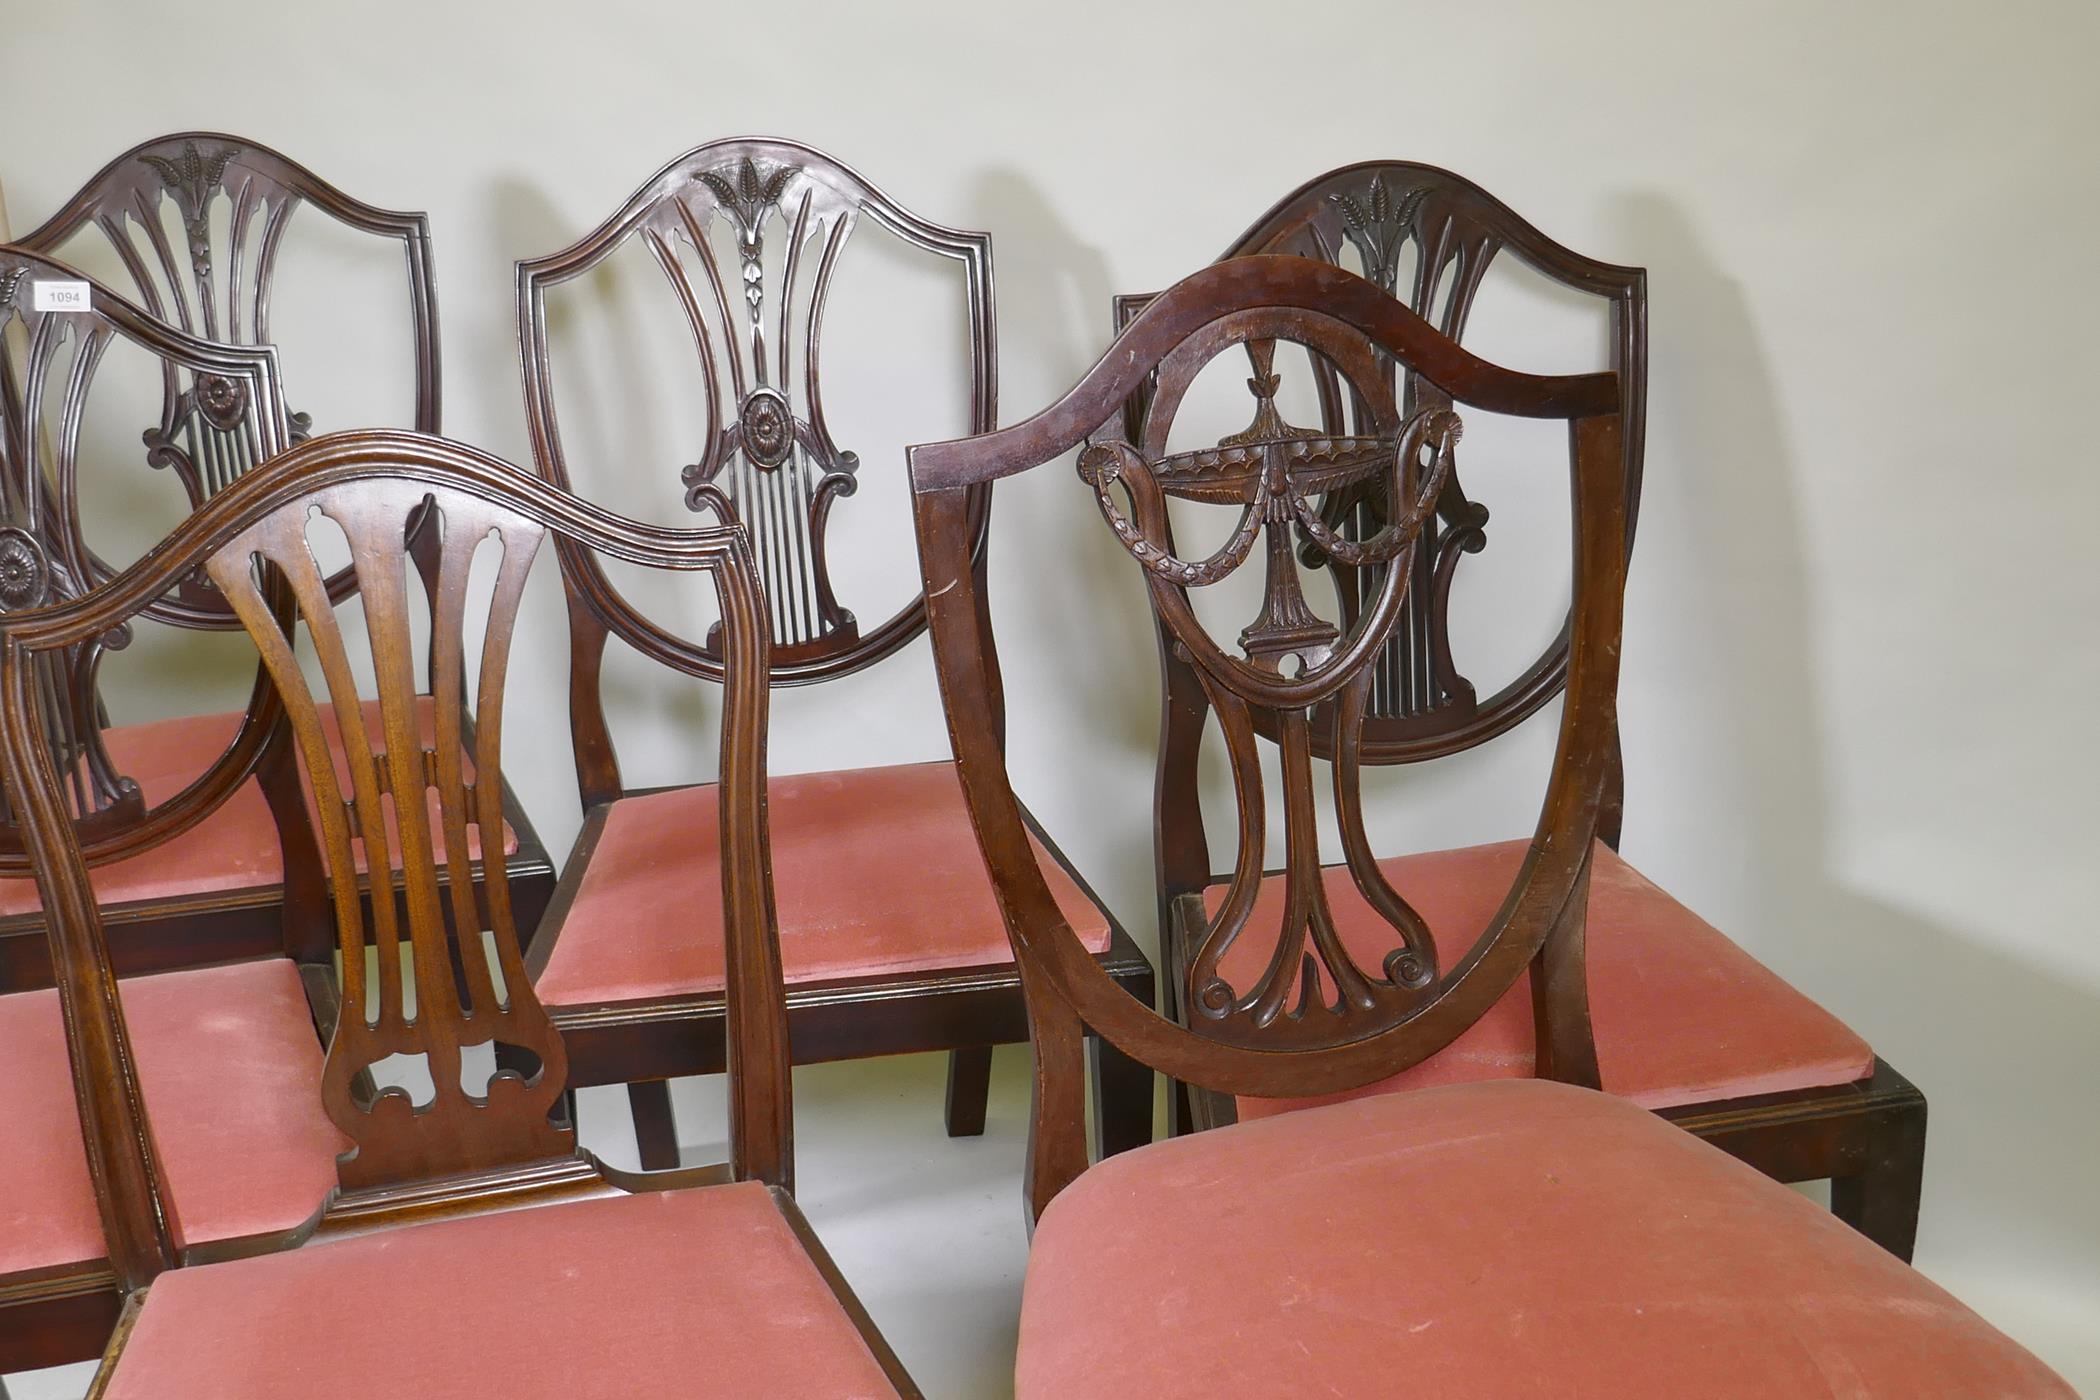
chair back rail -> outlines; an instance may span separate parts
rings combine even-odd
[[[317,799],[323,858],[334,903],[343,992],[324,1070],[323,1107],[350,1141],[329,1213],[367,1211],[373,1198],[421,1201],[432,1180],[517,1170],[576,1156],[573,1128],[555,1118],[566,1058],[525,972],[503,868],[491,861],[481,908],[464,873],[470,828],[500,831],[501,721],[512,635],[526,572],[546,535],[640,565],[708,573],[719,596],[726,673],[720,780],[724,916],[730,929],[731,1175],[788,1185],[792,1144],[783,993],[773,917],[763,799],[767,630],[746,536],[740,528],[661,530],[606,513],[475,449],[408,431],[366,431],[315,438],[232,483],[140,562],[79,598],[13,615],[0,635],[0,736],[8,759],[7,789],[25,827],[50,924],[82,1118],[114,1262],[130,1286],[173,1262],[161,1187],[100,920],[33,691],[35,661],[122,625],[188,571],[207,570],[256,644],[285,704],[301,765]],[[358,577],[363,643],[341,625],[307,534],[323,516],[347,536]],[[439,566],[427,613],[435,644],[420,686],[411,638],[409,522],[429,519]],[[346,717],[360,713],[353,655],[367,653],[382,718],[379,733],[345,722],[339,770],[318,712],[323,695]],[[398,1087],[371,1090],[366,1074],[395,1056],[421,1057],[430,1081],[427,1103]],[[302,669],[268,592],[278,579],[316,647],[320,685]],[[403,897],[360,903],[359,846],[374,873],[398,880]],[[462,1081],[464,1051],[479,1045],[496,1052],[497,1069],[481,1090]],[[477,549],[493,564],[485,616],[470,607]],[[418,734],[417,699],[434,694],[435,740]],[[449,911],[437,878],[439,832],[452,873]],[[469,664],[464,637],[482,622],[478,662]]]
[[[246,450],[265,459],[284,449],[288,436],[275,349],[214,343],[169,326],[70,268],[16,247],[0,247],[0,617],[78,598],[109,572],[86,542],[80,499],[81,430],[99,366],[113,342],[136,345],[195,383],[221,434],[250,444]],[[104,717],[96,682],[103,656],[129,642],[131,617],[36,662],[35,694],[63,786],[64,804],[97,862],[136,853],[193,826],[254,770],[278,712],[260,673],[246,716],[229,748],[179,794],[146,812],[137,784],[117,771],[103,743]],[[182,624],[202,606],[228,617],[213,584],[199,571],[176,578],[169,592],[138,615]],[[0,801],[0,875],[26,875],[29,861],[12,808]]]
[[[1461,342],[1490,265],[1505,252],[1559,287],[1608,302],[1610,319],[1609,367],[1619,376],[1629,550],[1632,543],[1643,461],[1647,344],[1645,271],[1596,261],[1559,244],[1472,181],[1445,170],[1413,162],[1376,161],[1331,170],[1293,190],[1240,235],[1221,257],[1284,252],[1342,265],[1352,249],[1364,276],[1398,298],[1452,340]],[[1452,659],[1450,595],[1462,558],[1487,547],[1489,508],[1466,493],[1455,463],[1409,562],[1414,571],[1398,626],[1371,671],[1362,757],[1374,763],[1410,762],[1447,755],[1485,742],[1513,727],[1562,692],[1570,636],[1564,626],[1535,659],[1485,700]],[[1320,503],[1323,521],[1343,538],[1368,538],[1381,528],[1391,508],[1371,483],[1328,494]],[[1336,434],[1361,421],[1368,405],[1332,366],[1312,357],[1310,364],[1324,431]],[[1300,541],[1309,562],[1326,565],[1346,616],[1376,597],[1385,565],[1355,567],[1335,560],[1309,538]],[[1437,385],[1389,364],[1403,405],[1411,409],[1440,402]],[[1119,330],[1150,300],[1148,296],[1119,296],[1114,307]],[[1125,410],[1134,434],[1152,396],[1147,383]],[[1325,755],[1331,726],[1320,722],[1314,729],[1315,748]],[[1616,815],[1606,834],[1616,843]]]
[[[1036,1120],[1027,1195],[1036,1211],[1086,1165],[1082,1028],[1171,1077],[1220,1092],[1280,1096],[1342,1092],[1392,1075],[1449,1043],[1537,961],[1543,1073],[1595,1084],[1582,965],[1584,887],[1606,797],[1616,737],[1615,698],[1627,504],[1619,381],[1614,373],[1543,378],[1479,360],[1376,285],[1319,260],[1267,254],[1220,262],[1157,297],[1068,395],[1028,421],[986,436],[912,448],[910,462],[935,656],[966,797],[1017,953],[1036,1045]],[[1033,859],[1004,763],[994,640],[983,624],[982,585],[964,544],[969,491],[1045,464],[1073,449],[1107,524],[1142,573],[1157,626],[1225,732],[1238,814],[1238,848],[1230,884],[1214,917],[1193,891],[1180,902],[1194,935],[1183,993],[1193,1025],[1185,1028],[1133,1000],[1098,968],[1058,913]],[[1494,917],[1465,956],[1446,967],[1412,906],[1378,871],[1363,832],[1358,780],[1372,671],[1400,616],[1424,526],[1443,495],[1465,408],[1569,423],[1575,525],[1570,675],[1557,755],[1530,850]],[[1392,931],[1391,951],[1367,967],[1342,946],[1321,882],[1311,767],[1314,715],[1331,715],[1336,815],[1351,880]],[[1252,361],[1255,422],[1211,448],[1164,455],[1165,423],[1203,364],[1242,349]],[[1276,345],[1294,343],[1330,365],[1365,411],[1348,435],[1292,427],[1270,399]],[[1280,926],[1256,928],[1251,917],[1264,866],[1265,803],[1255,713],[1271,715],[1283,778],[1284,910]],[[1350,566],[1388,565],[1366,605],[1329,621],[1308,605],[1292,540],[1299,529]],[[1260,554],[1264,580],[1258,615],[1224,645],[1198,619],[1190,594],[1226,580]],[[1165,528],[1167,499],[1234,512],[1224,543],[1203,561],[1180,559]],[[1376,534],[1351,541],[1321,518],[1323,496],[1373,480],[1396,506]],[[1119,430],[1127,398],[1150,379],[1154,397],[1136,442]],[[1247,940],[1264,952],[1258,972],[1227,975],[1224,955]],[[1390,362],[1437,391],[1403,402],[1385,369]]]
[[[574,490],[554,400],[554,364],[546,326],[549,291],[588,274],[631,241],[640,240],[662,272],[693,339],[707,418],[695,459],[680,472],[679,488],[688,509],[747,524],[768,600],[774,684],[809,684],[840,677],[880,661],[919,634],[926,622],[923,598],[915,595],[888,619],[869,627],[834,593],[826,525],[838,504],[858,491],[860,458],[835,442],[825,412],[820,352],[825,312],[841,251],[855,230],[867,222],[911,246],[961,263],[969,313],[970,431],[988,432],[996,420],[996,346],[990,236],[936,225],[908,211],[844,164],[792,140],[741,138],[700,145],[656,172],[611,218],[567,249],[518,264],[518,321],[524,390],[536,464],[550,482]],[[719,671],[719,648],[713,636],[694,642],[661,626],[623,596],[594,560],[564,548],[575,652],[587,662],[575,674],[571,714],[586,805],[619,795],[618,772],[594,673],[609,631],[664,664],[702,675]],[[989,495],[973,496],[972,548],[980,551]]]

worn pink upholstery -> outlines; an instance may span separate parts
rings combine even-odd
[[[287,1230],[312,1217],[335,1182],[335,1156],[349,1147],[322,1111],[320,1089],[323,1056],[295,966],[277,959],[129,978],[121,983],[122,1003],[180,1245]],[[49,989],[0,996],[0,1274],[96,1260],[106,1252],[68,1068],[58,993]]]
[[[1159,1143],[1110,1158],[1087,1171],[1046,1209],[1034,1238],[1025,1287],[1017,1368],[1017,1400],[1170,1400],[1222,1396],[1887,1397],[2070,1396],[2064,1382],[1955,1299],[1817,1205],[1622,1099],[1545,1081],[1454,1085],[1335,1104]]]
[[[1600,844],[1593,866],[1586,948],[1591,1008],[1602,1088],[1650,1109],[1852,1082],[1871,1075],[1875,1056],[1866,1042]],[[1379,863],[1391,884],[1428,922],[1445,968],[1461,959],[1491,921],[1525,857],[1529,842],[1515,841],[1393,858]],[[1241,1098],[1238,1115],[1246,1119],[1367,1094],[1486,1079],[1528,1077],[1534,1073],[1535,1044],[1529,984],[1522,982],[1440,1053],[1392,1078],[1350,1094],[1298,1100]],[[1397,937],[1363,899],[1344,867],[1324,871],[1324,883],[1342,941],[1363,967],[1378,969]],[[1222,960],[1221,973],[1235,986],[1248,986],[1258,978],[1273,947],[1254,934],[1275,929],[1282,919],[1282,880],[1272,877],[1263,886],[1249,930]],[[1212,912],[1223,902],[1222,885],[1205,892]]]
[[[431,1400],[616,1400],[645,1395],[837,1400],[897,1394],[763,1185],[742,1185],[614,1197],[395,1229],[258,1258],[173,1271],[154,1284],[114,1372],[106,1400],[360,1400],[386,1395]]]
[[[134,858],[95,869],[91,874],[99,902],[108,905],[277,885],[284,876],[277,828],[258,783],[252,779],[197,827]],[[242,715],[238,713],[187,717],[113,729],[105,737],[116,771],[139,782],[148,805],[167,801],[202,773],[235,737]],[[33,879],[0,880],[0,917],[34,912],[42,907]],[[432,742],[435,730],[431,698],[421,700],[422,740]],[[376,700],[363,706],[370,734],[383,734]],[[434,793],[430,796],[435,844],[442,861],[443,842]],[[332,745],[342,751],[332,708],[322,708]],[[470,858],[480,857],[478,829],[469,827]],[[517,850],[516,834],[505,828],[506,855]],[[366,863],[359,843],[359,868]]]
[[[785,978],[793,983],[1012,963],[1014,955],[973,833],[953,762],[934,763],[776,777],[768,784],[771,848]],[[717,842],[717,792],[711,784],[624,799],[614,803],[536,988],[549,1005],[584,1005],[720,990],[724,985],[724,950]],[[1037,843],[1036,856],[1061,910],[1090,951],[1105,951],[1110,936],[1107,918]]]

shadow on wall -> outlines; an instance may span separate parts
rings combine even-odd
[[[2100,1156],[2100,1117],[2092,1113],[2092,1063],[2100,1026],[2100,999],[2003,955],[1986,930],[1945,927],[1849,889],[1833,875],[1824,739],[1818,718],[1798,483],[1833,464],[1799,462],[1784,433],[1777,388],[1762,356],[1741,286],[1717,265],[1686,218],[1663,197],[1642,193],[1621,202],[1617,246],[1647,262],[1653,299],[1654,403],[1667,406],[1649,432],[1649,499],[1634,565],[1636,594],[1646,573],[1690,581],[1653,604],[1646,638],[1629,626],[1630,649],[1668,651],[1684,687],[1657,704],[1715,704],[1710,714],[1672,717],[1718,764],[1716,799],[1701,811],[1686,811],[1684,789],[1663,793],[1668,774],[1644,773],[1638,719],[1631,720],[1627,851],[1638,864],[1646,847],[1676,840],[1718,868],[1743,858],[1752,892],[1750,927],[1732,931],[1774,968],[1843,1016],[1926,1093],[1931,1106],[1919,1264],[1952,1280],[2001,1268],[2066,1283],[2100,1251],[2100,1207],[2091,1190],[2091,1163]]]
[[[1104,800],[1087,800],[1087,831],[1053,823],[1051,830],[1142,944],[1153,945],[1150,779],[1158,737],[1157,651],[1137,572],[1101,520],[1092,497],[1066,461],[1000,485],[995,495],[991,594],[1011,710],[1020,733],[1032,728],[1059,743],[1060,786]],[[992,231],[1001,341],[1001,425],[1018,423],[1072,388],[1113,339],[1112,299],[1116,288],[1103,253],[1079,235],[1025,173],[1000,166],[977,176],[963,210],[973,226]],[[1027,795],[1026,745],[1016,748],[1016,785]],[[1047,711],[1049,725],[1031,724],[1029,710]],[[1030,591],[1047,599],[1039,609],[1026,603]]]

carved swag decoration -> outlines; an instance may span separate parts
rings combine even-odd
[[[1238,857],[1224,901],[1188,961],[1189,1006],[1211,1037],[1251,1048],[1328,1044],[1348,1024],[1382,1025],[1423,996],[1437,978],[1436,950],[1422,919],[1379,872],[1364,830],[1359,779],[1361,733],[1379,652],[1400,613],[1424,530],[1448,484],[1461,420],[1445,406],[1422,406],[1400,422],[1376,382],[1358,386],[1382,431],[1332,435],[1289,425],[1276,407],[1275,340],[1239,330],[1253,365],[1254,421],[1211,448],[1149,458],[1122,442],[1097,442],[1083,451],[1077,467],[1119,543],[1142,568],[1177,662],[1192,669],[1224,731],[1240,815]],[[1312,769],[1315,707],[1334,715],[1335,808],[1350,874],[1366,900],[1394,930],[1398,943],[1375,972],[1360,968],[1343,948],[1320,876]],[[1285,909],[1272,956],[1254,986],[1235,989],[1219,973],[1220,959],[1246,931],[1263,878],[1265,835],[1263,781],[1255,743],[1258,713],[1280,744],[1285,820]],[[1251,559],[1259,542],[1265,571],[1260,609],[1238,636],[1238,656],[1220,647],[1194,613],[1187,590],[1221,584]],[[1339,627],[1312,611],[1301,588],[1294,541],[1379,581]],[[1168,498],[1238,510],[1236,527],[1214,554],[1193,563],[1172,553],[1167,522]],[[1379,531],[1361,540],[1337,532],[1321,503],[1351,490],[1394,503]],[[1147,444],[1164,443],[1164,425],[1147,423]]]

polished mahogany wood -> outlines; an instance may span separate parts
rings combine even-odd
[[[357,199],[275,150],[244,136],[194,130],[154,138],[116,156],[19,245],[51,259],[72,256],[98,244],[115,256],[144,312],[168,326],[230,346],[273,345],[271,313],[281,253],[298,209],[305,207],[339,227],[399,247],[411,331],[402,357],[413,367],[415,429],[439,432],[442,388],[438,315],[428,218],[424,213],[386,209]],[[304,850],[289,854],[283,883],[133,902],[110,912],[108,930],[120,970],[128,973],[197,965],[263,952],[277,939],[279,905],[310,903],[321,882],[317,860]],[[178,356],[161,355],[162,404],[144,431],[146,465],[176,477],[192,510],[262,459],[263,444],[209,400],[210,385]],[[553,891],[553,865],[514,795],[504,796],[516,848],[507,862],[519,908],[535,920]],[[35,919],[0,920],[0,989],[49,985],[51,974]],[[205,580],[186,580],[148,616],[173,625],[225,629],[233,624]],[[60,498],[57,508],[68,517],[83,578],[92,581],[110,572],[80,537],[78,503]],[[302,799],[279,784],[289,764],[265,764],[258,776],[275,808]],[[283,447],[311,435],[311,415],[293,410],[281,397]],[[343,597],[353,585],[347,570],[330,581],[334,596]]]
[[[517,314],[527,415],[539,470],[555,485],[573,487],[569,457],[554,404],[555,361],[547,330],[549,295],[637,242],[658,266],[693,338],[707,420],[702,442],[675,483],[690,510],[749,524],[770,607],[775,685],[813,684],[842,677],[889,656],[925,629],[926,603],[916,594],[888,619],[866,627],[833,593],[826,550],[829,513],[849,507],[863,464],[836,442],[825,416],[819,348],[835,269],[846,240],[863,226],[959,264],[968,308],[970,430],[987,433],[996,421],[996,345],[990,236],[929,223],[834,158],[790,140],[743,138],[700,145],[660,169],[611,217],[567,249],[518,264]],[[1018,973],[1011,964],[792,985],[788,997],[798,1063],[917,1051],[951,1051],[947,1122],[951,1134],[981,1132],[991,1047],[1025,1037]],[[713,639],[680,637],[630,603],[592,559],[563,551],[575,669],[570,718],[585,824],[533,957],[545,965],[613,802],[640,790],[623,778],[601,694],[600,663],[613,636],[674,671],[709,676],[719,666]],[[676,1161],[668,1095],[649,1081],[718,1069],[719,994],[698,993],[639,1002],[554,1008],[582,1083],[627,1083],[650,1164]],[[1102,1081],[1104,1132],[1118,1146],[1150,1139],[1151,1087],[1109,1049]],[[1101,964],[1144,1005],[1154,998],[1152,965],[1119,927]],[[970,490],[961,530],[973,567],[981,571],[990,492]],[[776,239],[780,277],[770,281],[768,244]]]
[[[1646,270],[1593,260],[1553,240],[1474,182],[1452,172],[1412,162],[1379,161],[1326,171],[1285,196],[1234,240],[1222,257],[1285,252],[1352,267],[1461,344],[1481,288],[1497,258],[1512,257],[1554,286],[1608,307],[1608,366],[1618,378],[1627,512],[1626,545],[1631,550],[1643,471],[1648,350]],[[1481,699],[1452,661],[1450,594],[1464,557],[1488,547],[1489,505],[1465,493],[1455,463],[1422,530],[1400,619],[1373,666],[1359,749],[1361,761],[1385,764],[1424,761],[1475,748],[1506,732],[1561,692],[1570,634],[1564,626],[1529,666],[1491,696]],[[1787,1144],[1775,1155],[1753,1153],[1750,1139],[1721,1129],[1737,1115],[1724,1101],[1684,1109],[1681,1121],[1787,1180],[1832,1178],[1837,1212],[1906,1260],[1914,1242],[1922,1176],[1925,1100],[1892,1067],[1877,1064],[1882,1090],[1866,1096],[1848,1084],[1802,1089],[1761,1105],[1760,1143],[1777,1137]],[[1183,895],[1199,893],[1215,879],[1203,835],[1197,763],[1209,709],[1162,633],[1162,663],[1169,678],[1155,810],[1162,918],[1162,960],[1170,969],[1187,966],[1186,930],[1172,912]],[[1319,524],[1346,541],[1370,539],[1392,513],[1390,503],[1374,488],[1356,483],[1322,495]],[[1307,360],[1323,431],[1342,434],[1366,426],[1371,403],[1317,354]],[[1303,559],[1327,577],[1344,617],[1354,617],[1374,597],[1383,573],[1338,559],[1306,530],[1299,540]],[[1177,1129],[1233,1120],[1230,1096],[1188,1094],[1175,1084],[1169,1096]],[[1399,363],[1385,367],[1402,403],[1420,409],[1445,402],[1438,386]],[[1623,769],[1614,751],[1602,839],[1616,848],[1622,823]],[[1149,379],[1126,407],[1126,425],[1141,434],[1157,394]],[[1331,758],[1332,715],[1316,715],[1309,739],[1315,753]],[[1121,296],[1115,314],[1124,325],[1150,298]],[[1179,977],[1169,972],[1165,994],[1170,1011],[1180,1015]],[[1256,727],[1276,738],[1265,714],[1256,712]]]
[[[1032,419],[992,435],[912,448],[910,458],[923,568],[942,692],[974,825],[996,881],[1027,991],[1036,1062],[1034,1134],[1025,1194],[1034,1213],[1085,1168],[1083,1027],[1142,1063],[1194,1085],[1233,1094],[1306,1095],[1344,1091],[1383,1079],[1443,1047],[1536,964],[1546,1073],[1595,1084],[1582,965],[1586,879],[1605,804],[1616,734],[1615,692],[1625,563],[1626,499],[1617,377],[1523,375],[1477,359],[1372,283],[1310,259],[1267,255],[1230,260],[1186,279],[1143,311],[1072,391]],[[1401,892],[1385,887],[1362,839],[1354,785],[1369,667],[1397,619],[1409,571],[1393,567],[1373,604],[1339,627],[1308,608],[1289,541],[1334,486],[1381,475],[1399,510],[1362,551],[1402,564],[1442,486],[1466,408],[1567,422],[1572,442],[1575,537],[1570,665],[1559,747],[1530,852],[1494,919],[1464,960],[1440,968]],[[1227,727],[1241,842],[1227,907],[1195,946],[1182,991],[1203,1026],[1195,1030],[1130,1003],[1076,943],[1032,861],[1005,767],[996,655],[963,531],[969,491],[1078,449],[1081,481],[1145,579],[1154,614]],[[1128,396],[1157,375],[1155,416],[1216,356],[1245,349],[1255,374],[1256,420],[1212,449],[1167,457],[1116,432]],[[1394,931],[1393,950],[1376,969],[1358,966],[1335,938],[1320,898],[1310,774],[1309,716],[1325,703],[1337,717],[1335,796],[1351,873]],[[1273,350],[1284,341],[1308,348],[1335,365],[1371,407],[1373,432],[1343,438],[1290,426],[1269,400]],[[1265,806],[1250,713],[1271,710],[1283,734],[1288,905],[1282,928],[1251,928],[1247,908],[1261,868]],[[1262,609],[1233,642],[1222,646],[1196,617],[1188,597],[1250,561],[1261,543]],[[1237,514],[1224,545],[1202,562],[1179,559],[1164,527],[1168,497]],[[1405,364],[1446,398],[1409,414],[1381,380],[1381,356]],[[1225,946],[1244,937],[1273,950],[1262,977],[1232,985],[1216,967]]]
[[[416,433],[367,430],[313,439],[249,473],[211,500],[147,558],[76,600],[15,614],[0,635],[0,748],[48,911],[82,1122],[117,1286],[134,1294],[168,1267],[470,1211],[549,1204],[617,1189],[702,1189],[718,1181],[764,1181],[784,1203],[792,1182],[791,1079],[767,848],[764,790],[768,635],[746,533],[737,527],[669,531],[615,517],[475,449]],[[308,1225],[283,1238],[218,1244],[187,1260],[177,1251],[125,1028],[120,991],[36,696],[36,663],[137,616],[174,582],[203,569],[256,645],[283,704],[305,780],[314,786],[342,980],[320,1093],[326,1112],[354,1146],[338,1160],[339,1187]],[[730,1158],[726,1165],[640,1180],[606,1169],[578,1149],[564,1108],[566,1057],[561,1037],[534,995],[503,869],[494,865],[479,900],[463,869],[469,829],[501,822],[502,720],[512,636],[528,570],[547,536],[637,565],[704,573],[722,616],[721,830],[728,979]],[[324,516],[347,537],[360,587],[352,603],[332,601],[307,533]],[[322,693],[343,713],[356,713],[360,670],[372,676],[382,719],[380,733],[350,729],[337,767],[318,708]],[[417,521],[434,546],[437,585],[419,607],[407,585]],[[401,900],[366,903],[356,857],[358,845],[401,886]],[[420,1058],[428,1072],[428,1099],[416,1104],[407,1085],[383,1085],[390,1059]],[[311,682],[292,649],[288,611],[313,641],[322,685]],[[462,1077],[469,1046],[494,1049],[495,1069],[477,1092]],[[421,697],[434,698],[438,733],[426,745],[414,717]],[[867,1323],[817,1249],[812,1251],[853,1319]],[[913,1394],[879,1336],[868,1345]],[[418,675],[417,623],[433,640]],[[487,578],[485,611],[472,607],[475,577]],[[438,833],[454,879],[439,885]],[[355,607],[363,628],[345,629],[340,612]]]

